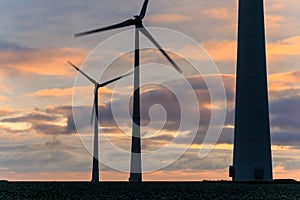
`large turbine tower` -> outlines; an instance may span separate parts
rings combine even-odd
[[[272,181],[272,167],[271,154],[270,131],[269,119],[268,98],[267,76],[266,67],[265,33],[264,18],[264,4],[263,0],[239,0],[238,35],[238,52],[237,61],[236,94],[235,125],[234,136],[234,143],[233,166],[230,167],[230,174],[234,181],[254,181],[258,180],[265,181]]]

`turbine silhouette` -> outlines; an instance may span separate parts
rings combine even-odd
[[[166,58],[179,73],[183,73],[181,69],[169,56],[162,48],[159,44],[143,25],[142,21],[145,17],[148,4],[149,0],[145,0],[139,15],[135,15],[133,19],[129,19],[120,23],[105,27],[89,31],[77,33],[73,36],[77,37],[92,34],[105,31],[131,26],[135,26],[135,44],[134,67],[134,86],[133,109],[132,137],[131,156],[131,162],[130,175],[129,182],[142,182],[141,157],[141,150],[140,127],[140,73],[139,68],[140,60],[139,62],[140,57],[139,46],[139,34],[140,32],[147,37]]]
[[[264,17],[264,0],[239,0],[238,41],[237,72],[236,83],[236,101],[234,139],[233,166],[230,167],[230,176],[236,181],[254,181],[258,180],[267,181],[272,181],[272,161],[271,154],[270,131],[268,101],[268,91],[266,65],[265,34]]]
[[[85,73],[72,63],[69,60],[68,63],[85,77],[92,83],[94,84],[94,99],[93,103],[91,123],[94,121],[94,137],[93,156],[92,174],[92,178],[91,182],[94,183],[98,183],[99,181],[99,174],[98,147],[98,99],[98,89],[116,81],[133,73],[131,72],[113,79],[105,82],[103,83],[99,83],[93,79]]]

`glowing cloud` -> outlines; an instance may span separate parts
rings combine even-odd
[[[4,50],[0,51],[0,58],[3,66],[8,66],[17,70],[27,73],[32,73],[46,75],[70,75],[72,71],[66,62],[67,58],[68,59],[72,60],[77,63],[80,63],[86,54],[85,50],[74,49],[70,48],[62,48],[58,49],[33,49],[11,50],[13,49],[8,50]]]

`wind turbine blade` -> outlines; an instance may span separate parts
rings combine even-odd
[[[140,15],[141,20],[142,19],[145,17],[148,4],[149,0],[145,0],[142,8],[139,17]]]
[[[158,49],[167,59],[179,73],[182,73],[183,72],[181,68],[172,60],[169,56],[162,48],[149,32],[145,29],[146,28],[142,26],[139,30],[140,31],[155,45]]]
[[[78,71],[90,81],[95,84],[98,84],[95,80],[90,77],[76,66],[71,62],[69,60],[68,63]]]
[[[91,122],[91,126],[94,122],[95,116],[96,111],[95,113],[96,105],[96,91],[94,91],[94,97],[92,111],[91,120],[90,124]],[[97,122],[98,120],[98,116],[96,116]],[[95,88],[95,90],[97,89],[99,88]]]
[[[94,99],[92,108],[92,112],[90,124],[93,125],[94,121],[95,107],[95,96]]]
[[[118,77],[111,80],[110,80],[98,85],[98,87],[103,87],[109,84],[118,80],[127,76],[131,75],[133,72],[129,72],[131,73],[128,73],[124,75]]]
[[[134,20],[132,19],[128,19],[130,20],[127,20],[123,22],[109,26],[102,28],[97,29],[84,32],[82,32],[74,34],[74,37],[78,37],[91,34],[104,31],[120,28],[129,26],[134,25]]]

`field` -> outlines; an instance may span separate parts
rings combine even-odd
[[[136,184],[125,183],[106,182],[97,184],[93,184],[85,182],[10,182],[0,181],[0,199],[84,199],[289,199],[300,199],[300,184],[296,183],[242,183],[220,182],[190,182],[186,183],[164,182],[148,182]]]

